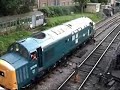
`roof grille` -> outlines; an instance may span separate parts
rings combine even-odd
[[[46,36],[46,34],[44,33],[39,33],[32,36],[35,38],[40,39],[44,39]]]

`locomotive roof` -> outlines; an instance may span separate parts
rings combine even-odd
[[[41,32],[37,34],[32,37],[30,37],[26,39],[18,41],[18,43],[22,44],[29,52],[32,52],[36,50],[36,48],[41,47],[43,48],[60,39],[71,34],[71,32],[70,28],[66,27],[68,26],[58,25],[60,26],[57,26],[48,30]],[[42,33],[43,34],[46,36],[43,38],[41,38]]]
[[[94,22],[92,20],[86,17],[82,17],[84,18],[79,18],[66,23],[63,24],[71,28],[72,28],[72,32],[74,32],[76,29],[81,28],[78,30],[83,29],[87,26],[89,26],[90,22]]]
[[[37,34],[32,37],[30,37],[21,41],[18,42],[20,43],[30,52],[34,51],[37,49],[35,48],[41,47],[43,49],[48,46],[57,41],[61,39],[77,32],[85,28],[85,27],[90,25],[90,22],[92,22],[92,20],[86,17],[82,17],[84,18],[79,18],[63,24],[64,25],[60,25],[49,29],[45,31],[43,31]]]

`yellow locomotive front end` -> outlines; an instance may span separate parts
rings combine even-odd
[[[19,89],[18,88],[16,78],[15,68],[12,66],[7,62],[3,60],[0,60],[0,86],[1,86],[8,89],[13,90]]]

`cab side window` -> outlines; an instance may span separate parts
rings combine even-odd
[[[33,60],[37,60],[37,52],[33,52],[32,54],[31,52],[31,59]]]

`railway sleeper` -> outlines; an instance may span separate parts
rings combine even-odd
[[[96,54],[94,53],[98,54],[101,54],[106,50],[104,49],[102,50],[97,50],[93,53]]]
[[[98,52],[93,53],[93,55],[100,55],[104,52],[101,51],[101,52],[96,51]]]
[[[87,63],[83,63],[88,66],[93,66],[91,67],[95,66]]]
[[[105,42],[105,44],[103,43],[97,48],[96,52],[98,49],[99,51],[104,50],[105,50],[107,46]]]
[[[79,70],[86,73],[88,73],[90,72],[82,69]]]
[[[101,55],[102,54],[98,55],[94,55],[89,58],[91,58],[95,59],[100,57]]]

